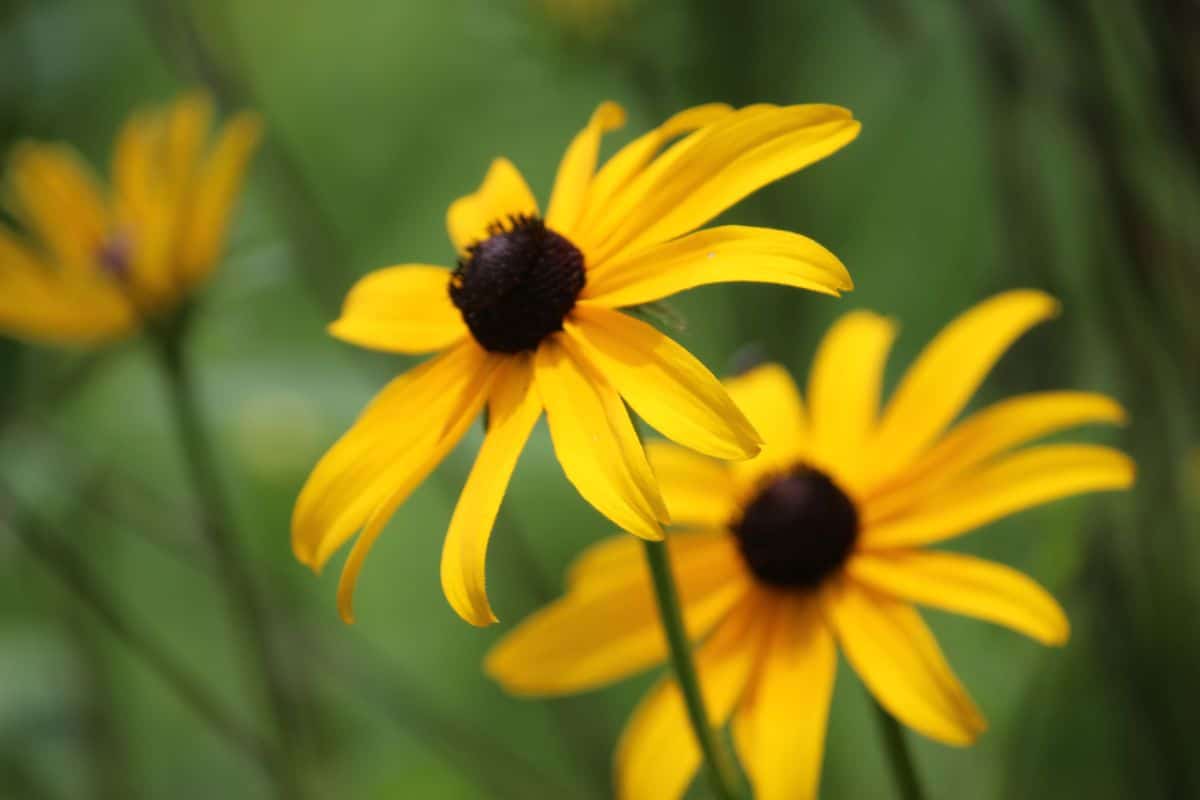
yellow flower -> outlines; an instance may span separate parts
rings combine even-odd
[[[25,142],[15,149],[9,167],[9,192],[22,234],[0,226],[0,330],[24,339],[61,344],[93,345],[128,335],[147,317],[162,316],[178,306],[211,272],[223,246],[231,209],[238,195],[245,169],[261,135],[258,116],[246,113],[235,116],[208,146],[213,104],[205,94],[193,92],[164,109],[139,112],[128,121],[117,139],[112,164],[112,189],[107,192],[81,158],[66,145]]]
[[[444,352],[390,383],[317,466],[299,497],[293,519],[293,548],[298,560],[319,570],[335,551],[361,530],[343,570],[337,597],[343,618],[352,622],[351,596],[364,559],[388,518],[455,445],[486,404],[488,432],[454,513],[443,549],[442,584],[451,606],[467,621],[480,626],[496,621],[485,592],[484,569],[489,534],[519,453],[544,408],[558,461],[580,494],[616,524],[642,537],[660,539],[667,512],[624,403],[666,436],[712,456],[737,459],[757,454],[760,439],[715,378],[690,354],[654,328],[616,309],[650,302],[695,286],[736,280],[778,283],[835,295],[852,285],[844,267],[831,253],[806,237],[769,229],[727,226],[691,233],[750,193],[839,149],[856,136],[860,126],[845,109],[823,105],[730,107],[716,104],[685,110],[627,145],[596,170],[601,136],[625,121],[621,107],[604,102],[562,158],[544,219],[524,179],[508,159],[495,159],[478,191],[454,202],[447,212],[448,231],[459,256],[457,269],[409,264],[368,274],[350,293],[331,334],[360,346],[397,353]]]
[[[735,743],[760,800],[812,798],[817,790],[836,662],[835,643],[881,705],[906,725],[940,742],[970,744],[986,725],[912,604],[927,605],[1003,624],[1046,644],[1063,644],[1069,622],[1054,599],[1032,580],[1009,568],[969,556],[923,549],[1018,511],[1077,493],[1128,488],[1135,474],[1130,458],[1108,447],[1079,444],[1022,445],[1049,434],[1085,423],[1121,423],[1125,413],[1108,397],[1082,392],[1046,392],[1015,397],[985,408],[946,431],[1000,355],[1030,326],[1055,314],[1057,303],[1038,291],[1015,291],[997,296],[959,317],[928,346],[901,382],[882,414],[878,412],[883,366],[896,330],[889,320],[866,311],[844,315],[823,340],[810,375],[807,410],[791,378],[777,365],[762,366],[726,385],[767,442],[754,460],[728,466],[659,442],[649,449],[670,513],[683,530],[668,539],[671,557],[707,703],[715,725],[732,718]],[[486,670],[511,693],[555,696],[597,687],[664,661],[666,650],[648,574],[637,542],[623,536],[594,545],[570,570],[567,595],[525,621],[488,655]],[[700,760],[675,681],[665,678],[645,699],[627,726],[616,754],[620,797],[672,799],[683,794]]]

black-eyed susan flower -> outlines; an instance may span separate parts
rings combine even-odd
[[[337,592],[343,617],[352,620],[351,596],[364,559],[388,518],[457,442],[486,405],[488,432],[453,515],[443,550],[442,583],[449,602],[464,619],[479,626],[496,621],[485,592],[484,565],[490,531],[515,463],[536,421],[545,410],[556,456],[580,495],[621,527],[643,537],[660,539],[667,512],[625,404],[667,437],[712,456],[735,459],[757,454],[760,439],[711,372],[671,339],[623,311],[698,285],[733,281],[769,282],[835,294],[852,286],[844,267],[830,252],[806,237],[775,230],[730,225],[692,232],[748,194],[841,148],[856,136],[860,126],[845,109],[825,105],[728,107],[713,104],[686,110],[625,146],[597,170],[601,136],[625,121],[621,107],[604,102],[564,153],[544,216],[518,170],[505,158],[494,161],[478,191],[451,204],[446,222],[459,258],[457,269],[411,264],[375,271],[353,288],[331,333],[349,343],[395,353],[442,352],[388,385],[316,467],[296,503],[292,535],[295,556],[316,570],[358,532]]]
[[[889,319],[859,311],[843,317],[824,338],[810,374],[807,408],[790,377],[777,365],[762,366],[725,385],[767,442],[757,458],[728,466],[660,442],[649,449],[672,520],[683,528],[667,540],[708,710],[717,725],[731,719],[735,745],[760,800],[796,800],[816,796],[838,647],[883,708],[913,729],[943,743],[965,746],[984,730],[983,718],[951,670],[914,603],[998,622],[1048,645],[1062,644],[1068,637],[1068,620],[1054,599],[1031,579],[1007,567],[962,554],[927,549],[1001,517],[1069,495],[1129,487],[1135,474],[1130,458],[1109,447],[1083,444],[1029,444],[1040,437],[1085,423],[1120,423],[1122,408],[1105,396],[1078,391],[1020,395],[983,409],[947,430],[996,360],[1024,330],[1056,313],[1056,302],[1038,291],[1015,291],[995,297],[959,317],[925,349],[879,413],[883,366],[895,332]],[[595,545],[570,569],[567,595],[528,619],[488,655],[487,672],[513,693],[542,696],[576,692],[606,684],[664,661],[666,646],[641,548],[626,536]],[[701,760],[676,683],[666,678],[643,700],[617,746],[619,796],[659,800],[681,796]]]
[[[8,194],[20,231],[0,227],[0,330],[20,338],[60,344],[94,345],[130,334],[146,320],[168,314],[209,276],[222,250],[232,207],[238,197],[245,169],[260,137],[261,124],[255,114],[241,113],[228,122],[209,143],[213,104],[205,94],[193,92],[165,108],[135,113],[118,136],[112,161],[111,188],[106,188],[73,149],[61,144],[22,143],[12,153],[8,173]]]

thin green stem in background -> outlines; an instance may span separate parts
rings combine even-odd
[[[904,800],[924,800],[925,796],[922,790],[916,771],[914,761],[903,730],[897,720],[877,702],[872,701],[876,711],[887,757],[900,797]]]
[[[121,609],[120,605],[82,558],[46,529],[42,523],[23,513],[7,526],[28,551],[53,573],[102,624],[165,683],[170,689],[218,734],[240,752],[246,754],[268,768],[277,758],[271,746],[240,720],[157,640],[148,629],[139,625]],[[8,507],[17,505],[9,492],[0,487],[0,498]]]
[[[281,757],[273,763],[272,776],[279,797],[293,800],[301,795],[296,765],[294,734],[298,720],[291,702],[283,667],[276,654],[267,617],[253,580],[242,558],[234,532],[232,512],[225,498],[212,450],[204,428],[184,351],[185,325],[181,324],[159,333],[157,340],[161,365],[169,392],[169,398],[191,479],[200,504],[201,526],[213,555],[218,580],[222,583],[230,608],[231,622],[243,644],[247,671],[262,688],[273,720]]]
[[[732,757],[720,742],[717,732],[710,724],[684,623],[676,586],[670,567],[666,544],[662,542],[643,541],[645,554],[650,569],[662,624],[667,637],[673,669],[684,699],[689,719],[699,745],[713,789],[721,800],[737,800],[741,797],[740,784],[733,765]]]

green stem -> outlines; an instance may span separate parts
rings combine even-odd
[[[888,760],[902,800],[924,800],[925,795],[921,788],[916,771],[914,761],[903,730],[897,720],[877,702],[873,701],[878,718]]]
[[[684,699],[689,719],[698,743],[714,790],[721,800],[737,800],[741,795],[731,756],[720,743],[717,732],[710,724],[685,627],[675,582],[670,567],[666,544],[662,542],[643,541],[644,550],[652,578],[663,627],[667,637],[673,669]]]
[[[200,505],[201,526],[213,555],[218,580],[223,583],[232,625],[243,639],[246,669],[252,680],[260,684],[273,720],[281,756],[273,765],[272,775],[278,797],[293,800],[301,795],[296,766],[294,733],[298,720],[288,693],[284,670],[276,655],[266,614],[251,576],[240,553],[233,531],[233,516],[220,482],[217,466],[205,432],[183,346],[186,324],[181,323],[158,332],[156,340],[183,451]]]

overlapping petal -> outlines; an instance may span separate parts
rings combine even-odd
[[[375,511],[416,475],[423,477],[434,465],[421,455],[437,452],[470,397],[481,407],[496,361],[471,342],[465,342],[393,380],[369,405],[352,428],[322,457],[299,495],[292,519],[292,544],[297,559],[315,569],[320,569],[330,556],[365,524]]]
[[[451,302],[449,295],[450,272],[445,268],[427,265],[402,265],[374,271],[358,281],[347,296],[341,317],[328,327],[331,334],[347,342],[368,348],[397,353],[423,353],[445,349],[467,335],[468,331],[460,313]]]
[[[83,277],[94,272],[97,257],[109,225],[108,214],[100,188],[91,171],[73,150],[61,145],[25,143],[16,148],[11,158],[9,175],[18,214],[61,270]]]
[[[497,158],[492,163],[479,189],[474,193],[455,200],[447,210],[447,227],[451,240],[460,254],[464,254],[470,245],[488,238],[490,225],[508,222],[510,217],[525,215],[535,215],[539,212],[537,202],[524,179],[512,162],[505,158]]]
[[[594,303],[615,308],[649,303],[698,286],[735,282],[773,283],[833,295],[854,287],[846,268],[831,252],[807,237],[778,230],[740,226],[724,226],[704,230],[611,261],[590,271],[582,297]]]
[[[672,522],[676,524],[718,527],[725,525],[738,515],[737,497],[728,470],[724,464],[667,442],[655,441],[647,444],[646,453],[657,479]]]
[[[829,710],[832,700],[837,663],[835,643],[814,597],[792,595],[781,599],[771,622],[771,629],[754,679],[735,715],[733,727],[735,743],[758,800],[810,800],[817,797]]]
[[[1026,449],[945,485],[915,506],[887,518],[877,519],[875,506],[867,505],[862,547],[869,549],[888,549],[929,544],[971,531],[983,525],[1019,511],[1077,494],[1128,488],[1134,480],[1135,468],[1131,459],[1116,449],[1093,445],[1045,445]]]
[[[928,345],[905,375],[886,407],[870,446],[876,462],[872,473],[884,478],[913,460],[945,429],[962,410],[995,363],[1018,337],[1034,325],[1055,315],[1060,307],[1054,299],[1040,291],[1018,290],[1000,294],[972,308],[953,321]]]
[[[384,475],[393,482],[390,491],[368,517],[346,560],[338,585],[337,601],[340,614],[347,625],[354,622],[353,598],[359,576],[366,558],[389,519],[414,490],[457,444],[482,409],[495,370],[489,370],[482,376],[470,375],[480,383],[450,395],[443,426],[438,419],[430,419],[432,423],[409,448],[400,464],[387,470]],[[328,557],[323,549],[318,558]],[[322,541],[322,549],[330,545]]]
[[[536,383],[545,408],[556,456],[569,480],[589,503],[623,529],[647,539],[662,539],[660,524],[669,518],[643,449],[619,395],[606,380],[587,365],[576,360],[560,340],[565,334],[557,334],[543,341],[535,357]]]
[[[200,164],[195,174],[195,184],[190,193],[191,201],[179,254],[179,265],[185,284],[192,285],[206,278],[217,262],[225,245],[230,220],[251,159],[262,137],[263,122],[257,114],[245,112],[236,115],[223,127],[211,150]]]
[[[785,107],[749,106],[730,114],[678,142],[612,198],[606,227],[591,234],[597,243],[590,262],[597,266],[621,252],[631,253],[693,231],[751,193],[838,150],[857,136],[860,126],[845,109],[820,104]]]
[[[586,127],[579,133],[568,147],[559,166],[547,210],[546,221],[548,227],[570,238],[575,230],[587,200],[588,190],[594,176],[602,135],[624,125],[626,116],[623,108],[614,102],[604,102],[596,109]]]
[[[725,382],[725,387],[736,404],[745,414],[763,439],[763,447],[759,455],[752,460],[731,465],[736,484],[742,494],[753,488],[766,476],[790,467],[808,451],[810,437],[807,416],[803,402],[795,383],[785,369],[776,364],[764,364]]]
[[[926,551],[903,551],[892,553],[861,553],[847,564],[847,571],[852,578],[878,591],[910,601],[985,620],[1009,627],[1047,645],[1063,645],[1069,636],[1069,623],[1063,610],[1049,593],[1030,578],[1006,566],[961,554]]]
[[[564,326],[570,339],[563,343],[582,352],[579,357],[588,361],[610,382],[640,416],[667,437],[698,451],[719,458],[736,459],[754,456],[761,446],[758,435],[717,379],[691,354],[653,327],[618,311],[579,303]]]
[[[487,598],[485,574],[486,553],[493,525],[516,462],[542,410],[540,398],[534,385],[532,358],[524,354],[500,365],[489,403],[488,428],[483,444],[457,504],[444,542],[441,571],[443,589],[449,603],[462,618],[474,625],[483,626],[498,621]]]
[[[911,606],[857,585],[847,579],[826,583],[822,591],[822,603],[847,659],[877,700],[888,712],[913,729],[946,744],[963,745],[973,742],[987,725],[947,663],[932,633]]]
[[[40,263],[35,255],[12,235],[0,228],[0,329],[19,338],[65,345],[91,345],[123,335],[135,325],[136,319],[128,302],[114,287],[101,280],[86,281],[79,274],[63,275]]]
[[[163,147],[164,169],[163,178],[178,208],[182,211],[185,204],[181,202],[191,191],[211,127],[213,112],[212,99],[204,92],[196,91],[185,95],[171,105],[165,114]]]
[[[489,653],[485,665],[487,673],[515,694],[556,695],[588,690],[628,676],[662,662],[668,652],[640,541],[624,535],[604,541],[584,553],[572,568],[567,595],[527,618]],[[667,539],[672,568],[677,580],[687,630],[692,637],[701,637],[728,612],[747,592],[746,580],[731,557],[731,544],[725,536],[682,534]]]
[[[681,693],[674,679],[667,678],[660,682],[640,704],[628,723],[618,744],[616,759],[617,795],[622,800],[658,800],[682,796],[700,764],[701,754],[690,727]],[[710,723],[719,728],[729,716],[749,682],[766,634],[769,615],[763,613],[758,599],[740,604],[695,653],[696,667]]]
[[[606,214],[611,200],[615,194],[625,186],[674,138],[706,126],[733,112],[732,107],[722,103],[711,103],[687,109],[674,115],[661,125],[641,136],[622,148],[601,167],[588,187],[584,211],[576,227],[576,236],[580,238],[580,244],[586,245],[589,232]]]

